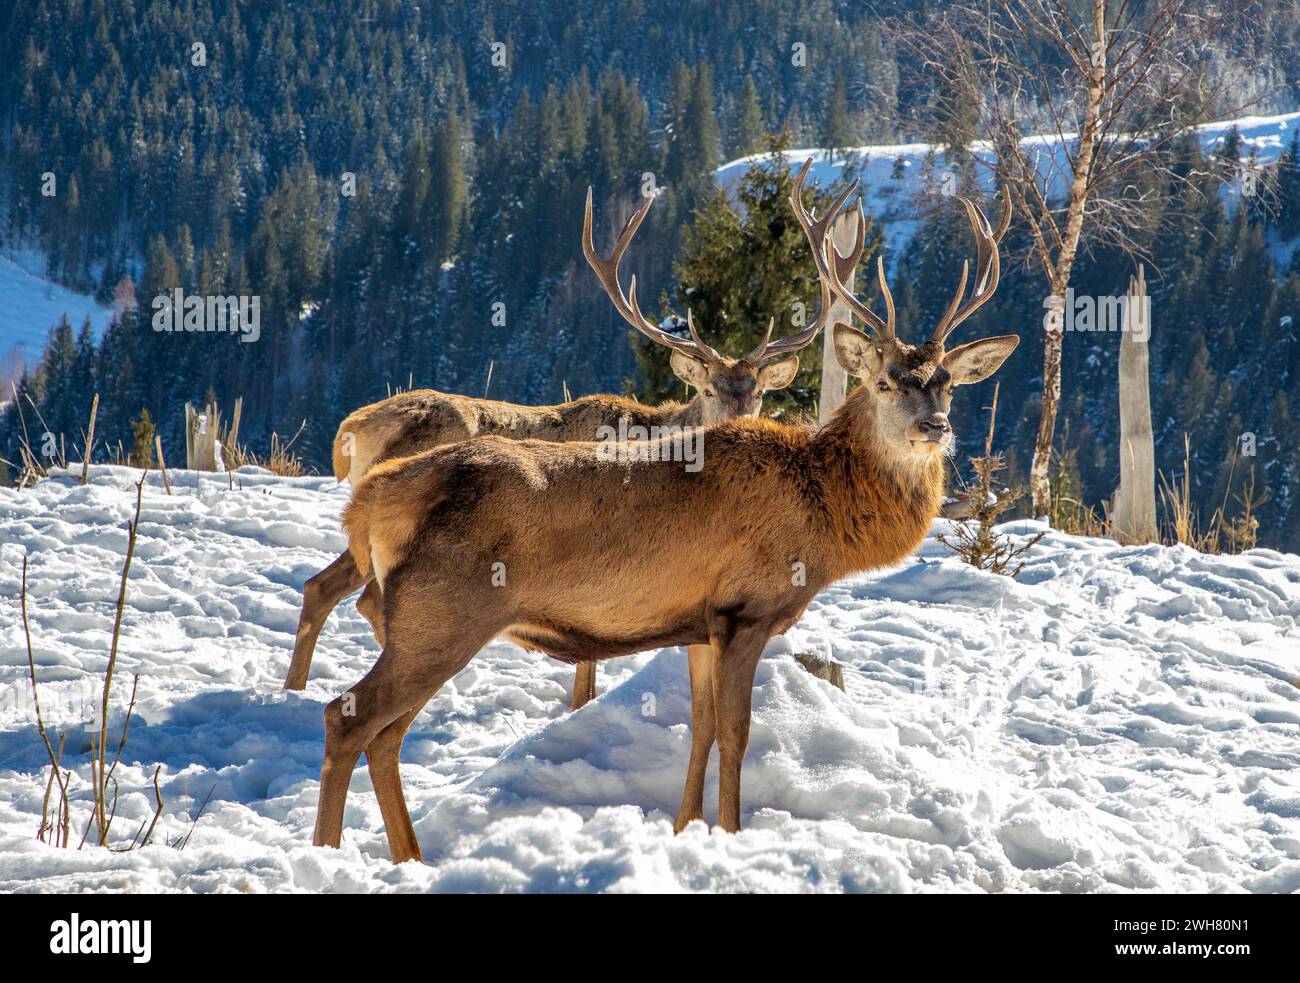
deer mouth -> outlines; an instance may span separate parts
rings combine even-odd
[[[915,452],[927,455],[946,452],[947,446],[946,435],[934,437],[912,438],[910,442]]]

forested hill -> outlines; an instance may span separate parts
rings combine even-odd
[[[401,381],[481,392],[492,362],[494,395],[534,400],[621,386],[634,367],[624,331],[581,263],[577,237],[585,188],[593,183],[605,233],[615,228],[649,171],[667,192],[628,260],[650,302],[666,284],[681,225],[721,160],[760,148],[762,132],[786,124],[795,138],[817,141],[837,77],[860,99],[840,142],[882,134],[866,124],[891,112],[897,71],[862,5],[774,2],[683,3],[668,12],[637,2],[357,3],[351,17],[333,0],[278,5],[223,0],[107,2],[18,2],[4,31],[0,93],[6,117],[6,237],[41,243],[56,278],[109,292],[125,271],[138,274],[142,299],[177,281],[200,294],[224,288],[262,296],[263,342],[243,347],[124,337],[109,341],[131,349],[132,379],[106,398],[121,425],[146,402],[159,416],[184,396],[243,393],[257,420],[284,430],[327,392],[331,408],[348,407]],[[810,68],[790,64],[795,41],[809,46]],[[60,194],[42,198],[41,175],[60,177]],[[345,174],[356,174],[355,197],[344,192]]]
[[[0,247],[40,251],[54,280],[108,298],[127,276],[143,306],[96,341],[70,324],[56,331],[42,366],[24,383],[51,431],[75,440],[94,390],[101,393],[100,434],[131,445],[131,423],[147,407],[168,446],[179,446],[184,401],[245,399],[242,436],[256,447],[309,421],[299,445],[310,463],[324,468],[329,437],[345,412],[402,384],[539,402],[635,384],[644,396],[661,395],[662,381],[641,370],[626,331],[582,261],[578,238],[586,186],[594,185],[598,243],[606,249],[649,176],[663,192],[623,264],[649,312],[664,292],[680,307],[685,229],[697,213],[707,229],[725,227],[712,173],[721,162],[766,148],[777,131],[789,146],[849,147],[933,136],[934,79],[892,42],[887,18],[923,15],[931,3],[744,0],[653,5],[637,0],[474,0],[452,4],[311,0],[285,5],[230,0],[15,0],[0,13]],[[1267,441],[1269,543],[1297,546],[1300,472],[1294,334],[1280,327],[1300,297],[1300,279],[1283,244],[1297,234],[1300,194],[1282,180],[1279,210],[1225,212],[1212,190],[1189,223],[1173,231],[1154,216],[1150,240],[1163,246],[1157,286],[1187,327],[1153,358],[1162,468],[1182,460],[1181,433],[1191,432],[1204,502],[1222,492],[1229,446],[1251,426]],[[1093,344],[1066,345],[1065,403],[1082,499],[1096,502],[1114,486],[1114,458],[1105,444],[1113,368]],[[1215,64],[1232,65],[1259,94],[1256,111],[1286,111],[1300,104],[1300,15],[1289,0],[1266,0],[1259,7],[1267,46],[1215,52]],[[1002,378],[1011,411],[998,435],[1016,470],[1026,464],[1037,385],[1041,284],[1008,274],[997,313],[1017,323],[1027,342]],[[259,296],[260,340],[245,345],[229,335],[161,334],[150,329],[151,299],[179,288],[186,293]],[[937,214],[901,263],[900,304],[921,321],[943,307],[956,280],[957,248],[926,249],[926,243],[966,241]],[[1085,257],[1080,283],[1109,293],[1124,264],[1100,251]],[[14,461],[18,423],[13,407],[0,425],[0,455]],[[727,344],[754,344],[761,323],[728,326]],[[810,265],[785,275],[805,290]],[[1189,147],[1188,169],[1204,164]]]

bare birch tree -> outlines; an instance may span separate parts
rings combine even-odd
[[[1009,190],[1018,218],[1028,232],[1031,264],[1040,268],[1046,280],[1042,409],[1030,476],[1033,510],[1041,516],[1050,510],[1049,469],[1060,397],[1065,297],[1081,242],[1108,242],[1138,257],[1143,253],[1135,234],[1149,222],[1156,193],[1183,179],[1172,167],[1171,143],[1200,123],[1238,114],[1244,106],[1230,96],[1231,80],[1208,70],[1213,41],[1231,30],[1246,29],[1255,0],[1225,0],[1216,4],[1178,0],[1004,0],[1000,2],[948,4],[924,23],[903,29],[903,41],[977,109],[981,136],[991,149],[983,160]]]

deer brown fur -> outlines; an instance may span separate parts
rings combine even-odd
[[[657,454],[650,459],[609,460],[598,445],[484,437],[376,465],[358,487],[344,518],[354,562],[382,584],[385,646],[376,665],[347,695],[325,708],[326,742],[315,836],[317,845],[339,845],[348,783],[364,750],[396,863],[421,856],[401,789],[397,763],[404,734],[420,708],[490,640],[499,635],[566,661],[596,660],[669,645],[691,645],[692,747],[677,829],[702,816],[704,777],[711,745],[719,743],[719,824],[728,831],[740,829],[740,771],[747,744],[753,674],[767,639],[793,625],[818,591],[848,574],[898,562],[919,545],[941,500],[944,456],[953,441],[947,415],[953,386],[980,381],[998,368],[1019,342],[1015,336],[988,338],[946,352],[942,337],[915,348],[894,338],[892,313],[876,344],[846,324],[834,326],[835,357],[864,382],[820,431],[749,418],[707,428],[702,471],[691,472]],[[822,279],[844,289],[827,268],[825,226],[809,224],[798,205]],[[976,290],[997,285],[982,264]],[[673,577],[661,576],[664,556],[674,557]]]

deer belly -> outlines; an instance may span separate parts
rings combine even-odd
[[[617,632],[549,623],[522,623],[511,627],[503,636],[524,648],[541,652],[562,662],[596,661],[669,646],[707,643],[708,637],[701,618],[695,618],[662,627],[647,627],[631,632]]]

